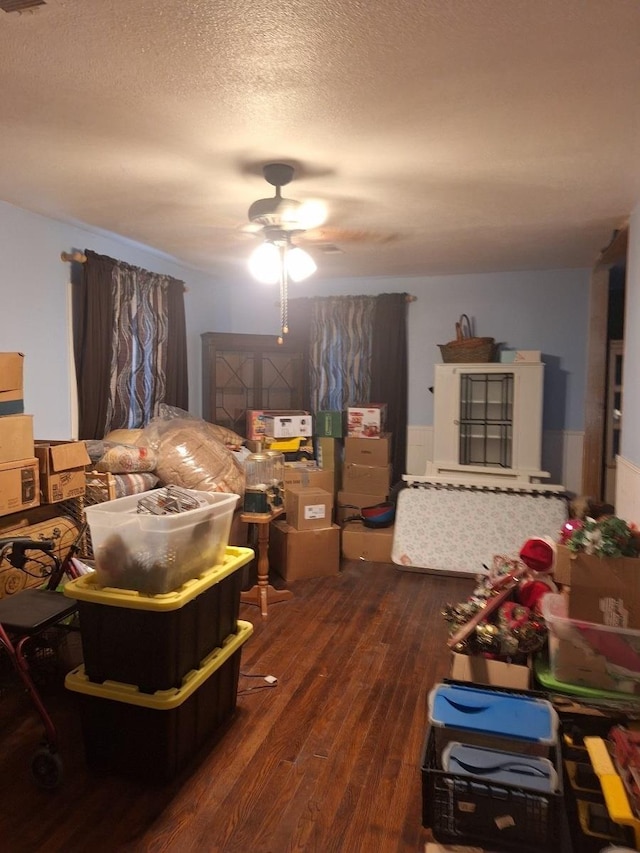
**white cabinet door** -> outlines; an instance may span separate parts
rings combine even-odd
[[[540,363],[523,363],[518,365],[500,364],[436,364],[434,390],[434,468],[439,471],[450,470],[530,477],[545,476],[546,472],[540,471],[541,457],[543,384],[544,365]]]

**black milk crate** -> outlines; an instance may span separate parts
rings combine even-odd
[[[66,675],[65,687],[76,694],[79,705],[86,763],[96,770],[116,773],[154,783],[166,783],[186,766],[208,742],[219,736],[236,707],[242,647],[254,631],[251,623],[238,620],[238,633],[230,636],[203,661],[200,668],[189,673],[180,688],[148,694],[140,692],[135,685],[112,682],[97,684],[88,679],[82,666]]]
[[[237,630],[242,580],[241,568],[253,559],[254,553],[251,549],[228,546],[222,563],[187,581],[175,591],[155,595],[97,585],[94,575],[86,575],[65,584],[65,594],[75,599],[78,607],[85,673],[90,680],[97,683],[112,681],[137,685],[142,692],[151,693],[180,686],[188,672],[199,667],[202,660],[228,636]]]
[[[424,827],[431,829],[435,840],[443,844],[477,846],[491,850],[509,851],[520,853],[567,853],[563,847],[564,827],[564,800],[562,784],[562,765],[559,743],[550,757],[558,774],[558,792],[546,793],[500,783],[492,783],[478,777],[461,776],[443,771],[438,761],[434,728],[429,726],[422,759],[422,822]]]

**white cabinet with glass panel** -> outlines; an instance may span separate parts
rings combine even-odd
[[[426,473],[433,476],[453,474],[504,481],[537,482],[550,475],[540,469],[541,457],[544,366],[541,362],[524,362],[517,364],[439,364],[435,365],[433,456]]]

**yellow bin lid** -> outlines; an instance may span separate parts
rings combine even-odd
[[[65,595],[76,600],[111,606],[142,610],[167,611],[177,610],[251,561],[255,555],[251,548],[228,546],[222,563],[204,571],[198,577],[188,580],[178,588],[166,593],[150,594],[134,590],[107,587],[97,584],[93,573],[68,581],[65,585],[63,591]]]
[[[136,706],[157,710],[171,710],[181,705],[218,669],[247,641],[253,632],[253,624],[238,619],[238,633],[227,636],[221,648],[214,649],[201,663],[200,667],[191,671],[183,678],[182,685],[178,688],[171,688],[150,694],[140,692],[139,686],[108,680],[102,683],[93,682],[89,680],[82,665],[68,673],[65,679],[65,687],[71,691],[102,699],[108,699]]]

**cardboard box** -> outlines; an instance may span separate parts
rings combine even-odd
[[[0,417],[0,463],[15,462],[34,457],[33,420],[33,415],[17,414]]]
[[[24,354],[17,352],[0,352],[0,395],[9,392],[18,392],[22,397],[23,385],[23,376]]]
[[[334,495],[334,472],[330,470],[323,470],[314,465],[310,465],[305,463],[285,463],[284,472],[284,481],[285,491],[291,487],[300,485],[322,489]]]
[[[349,516],[358,515],[363,507],[367,507],[374,506],[387,500],[389,494],[366,494],[354,493],[343,491],[338,491],[336,502],[336,522],[342,524]]]
[[[86,490],[85,466],[91,463],[84,441],[74,441],[70,442],[58,441],[35,441],[35,454],[39,461],[41,503],[54,503],[83,495]]]
[[[343,424],[344,417],[342,411],[318,411],[315,415],[315,425],[314,434],[319,437],[334,438],[342,438],[344,433]]]
[[[530,665],[519,664],[497,660],[488,659],[478,655],[466,655],[452,651],[451,656],[450,678],[455,680],[464,681],[493,686],[520,689],[529,689],[531,682],[531,670]]]
[[[368,528],[359,522],[351,522],[342,527],[341,550],[343,557],[354,560],[363,560],[373,562],[392,563],[391,555],[394,531],[394,526],[378,529]]]
[[[332,493],[318,488],[299,485],[288,487],[285,492],[285,505],[286,519],[288,524],[298,530],[322,529],[332,526],[333,506],[333,498]]]
[[[315,439],[315,447],[316,459],[320,468],[327,470],[336,470],[341,467],[343,460],[344,445],[341,439],[325,437],[319,437]]]
[[[259,441],[265,436],[265,420],[267,416],[301,416],[310,417],[310,413],[303,410],[250,410],[246,411],[246,438],[253,441]],[[289,436],[280,436],[284,438]],[[309,431],[308,435],[312,435]]]
[[[553,575],[554,581],[559,584],[570,586],[571,574],[571,563],[573,552],[566,546],[562,544],[557,544],[556,549],[556,564],[554,568]]]
[[[376,440],[372,440],[367,438],[351,437],[346,438],[344,444],[344,463],[350,463],[382,467],[389,464],[391,457],[391,435],[388,433],[384,433]]]
[[[0,416],[4,416],[24,413],[23,387],[23,372],[24,354],[16,352],[1,352],[0,357]]]
[[[313,419],[310,414],[294,415],[286,414],[273,415],[266,412],[263,416],[265,431],[265,435],[277,438],[286,438],[303,436],[306,437],[311,437],[313,431],[312,427]]]
[[[34,457],[16,461],[0,463],[0,515],[5,515],[36,507],[40,504],[38,460]]]
[[[640,629],[640,558],[623,557],[617,558],[603,558],[579,552],[570,560],[570,581],[571,591],[568,616],[572,619],[582,620],[612,627]]]
[[[300,531],[293,528],[284,521],[276,520],[270,524],[269,558],[271,569],[288,581],[335,575],[340,572],[340,529],[337,525],[319,530],[306,530]]]
[[[368,494],[388,492],[391,478],[391,466],[381,467],[351,463],[345,463],[342,472],[342,483],[344,491]]]
[[[384,432],[386,420],[386,404],[372,404],[365,407],[347,407],[347,436],[352,437],[373,438],[377,438]]]

